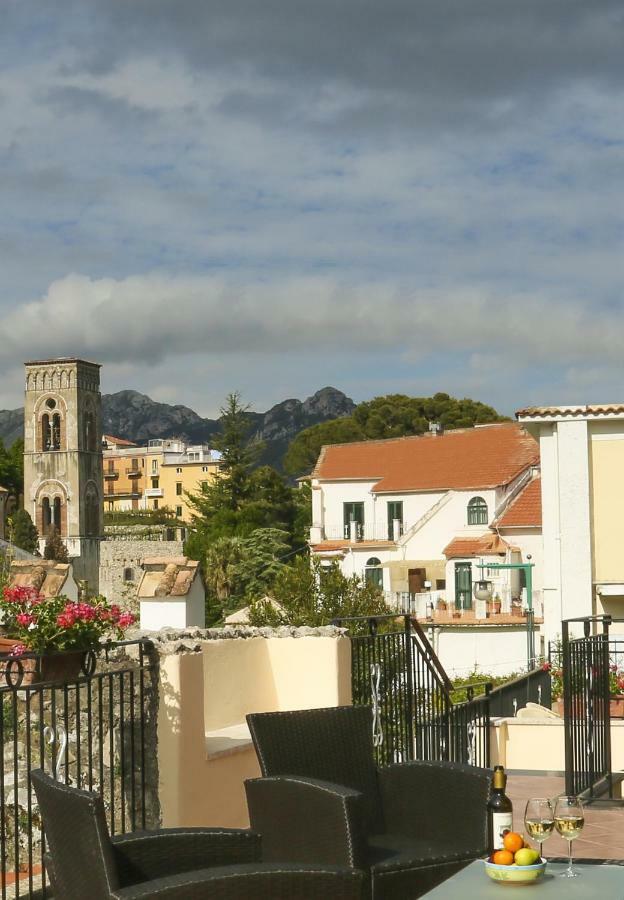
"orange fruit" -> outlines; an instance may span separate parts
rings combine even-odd
[[[503,843],[505,850],[509,851],[513,854],[524,847],[524,838],[519,834],[511,831],[504,834]]]
[[[500,865],[511,865],[514,861],[514,855],[511,851],[504,849],[496,851],[491,858],[493,863]]]

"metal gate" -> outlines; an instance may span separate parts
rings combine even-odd
[[[612,621],[609,616],[565,620],[562,624],[562,645],[566,786],[566,794],[586,797],[613,796],[613,783],[611,767],[611,739],[609,702],[610,698],[609,683],[610,660],[609,629]],[[575,636],[573,632],[582,630],[582,636]]]
[[[30,776],[31,769],[41,768],[66,783],[102,793],[112,834],[151,827],[158,821],[157,772],[154,752],[158,690],[151,643],[143,641],[108,644],[98,655],[89,651],[83,657],[81,675],[67,684],[38,683],[22,686],[24,669],[40,665],[40,660],[26,655],[17,660],[5,655],[0,656],[0,743],[4,755],[0,771],[0,900],[46,896],[46,875],[42,861],[45,839]]]
[[[382,765],[406,760],[449,760],[489,767],[489,689],[481,696],[456,704],[451,699],[452,685],[419,624],[409,616],[384,615],[371,617],[358,617],[335,620],[334,624],[349,628],[352,650],[352,692],[354,705],[371,705],[373,712],[373,739],[378,763]]]

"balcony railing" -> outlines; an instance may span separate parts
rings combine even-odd
[[[142,468],[138,465],[133,465],[125,468],[125,473],[130,477],[139,477],[142,473]]]
[[[115,470],[105,470],[103,474],[104,475],[104,479],[112,480],[113,479],[117,479],[119,476],[119,472]]]
[[[115,489],[111,487],[105,487],[103,495],[105,499],[109,499],[112,497],[140,497],[141,493],[138,487],[132,487],[128,489],[123,489],[119,488]]]
[[[163,488],[146,488],[143,493],[145,497],[152,498],[161,498],[164,496],[163,492]]]
[[[396,529],[386,522],[368,523],[361,524],[356,521],[343,526],[325,527],[324,532],[324,540],[373,541],[393,541],[403,535],[409,528],[402,523],[398,521]]]

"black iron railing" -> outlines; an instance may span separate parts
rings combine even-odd
[[[563,676],[566,794],[591,798],[605,794],[613,798],[613,783],[611,767],[611,748],[609,675],[611,662],[609,630],[613,620],[608,616],[566,620],[562,624],[562,638],[561,659]]]
[[[158,820],[157,773],[154,753],[157,703],[157,674],[150,642],[130,641],[106,645],[98,653],[88,652],[82,657],[80,673],[64,683],[39,681],[47,671],[41,658],[26,656],[16,659],[0,654],[0,742],[4,754],[0,775],[0,899],[45,896],[47,881],[42,861],[45,839],[30,778],[31,769],[41,768],[66,783],[102,793],[112,834],[147,828]]]
[[[486,694],[455,705],[451,698],[452,685],[421,627],[411,616],[381,616],[338,619],[333,623],[349,629],[352,647],[352,685],[353,703],[370,705],[373,709],[374,727],[373,734],[377,760],[381,764],[413,759],[452,760],[484,766],[489,766],[489,698]]]

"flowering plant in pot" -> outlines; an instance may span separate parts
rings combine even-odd
[[[136,621],[133,614],[122,612],[117,605],[108,603],[104,597],[98,597],[89,602],[73,602],[63,595],[47,599],[31,587],[5,587],[0,600],[0,614],[5,638],[0,640],[0,652],[8,653],[12,659],[26,658],[22,666],[24,674],[32,676],[27,680],[32,682],[36,670],[44,680],[56,680],[56,672],[59,668],[68,671],[68,677],[76,677],[79,671],[83,653],[99,646],[102,637],[121,639],[125,630]],[[36,656],[41,658],[40,665],[36,666]]]

